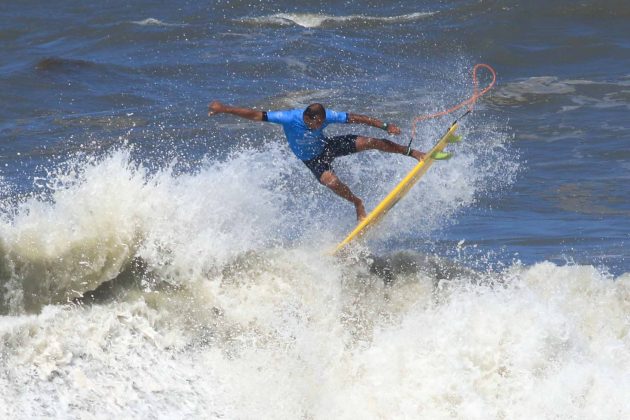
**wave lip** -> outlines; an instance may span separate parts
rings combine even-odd
[[[321,14],[299,13],[279,13],[267,16],[241,19],[242,22],[255,24],[289,26],[295,25],[307,28],[316,28],[331,24],[341,24],[349,22],[365,22],[388,23],[397,23],[410,22],[425,18],[434,15],[434,12],[413,12],[415,13],[393,16],[376,16],[358,15],[338,16]]]

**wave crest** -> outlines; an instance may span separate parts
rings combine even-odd
[[[347,23],[379,23],[386,24],[411,22],[432,16],[435,12],[417,12],[408,14],[393,16],[375,16],[359,15],[337,16],[321,14],[306,14],[280,13],[272,15],[260,17],[242,19],[242,22],[261,25],[273,25],[288,26],[295,25],[307,28],[316,28],[329,25],[337,25]]]

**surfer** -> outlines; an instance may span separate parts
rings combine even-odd
[[[362,200],[353,193],[348,186],[339,180],[332,167],[332,163],[335,158],[367,150],[376,150],[410,156],[420,161],[426,156],[423,152],[398,144],[386,139],[355,135],[353,134],[330,137],[324,135],[323,130],[329,123],[347,123],[362,124],[382,129],[396,136],[402,132],[396,125],[387,123],[375,118],[351,113],[333,111],[318,103],[313,103],[303,110],[297,109],[265,112],[252,109],[230,106],[217,101],[209,103],[208,116],[226,113],[250,120],[276,123],[282,125],[290,147],[293,152],[311,171],[319,182],[355,206],[357,218],[359,222],[367,216]]]

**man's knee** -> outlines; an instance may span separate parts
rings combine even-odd
[[[368,149],[370,147],[370,143],[373,139],[369,137],[362,136],[358,136],[355,141],[355,144],[357,151],[360,151]]]
[[[338,185],[339,181],[338,177],[331,171],[324,171],[320,177],[319,179],[320,183],[330,188],[334,187]]]

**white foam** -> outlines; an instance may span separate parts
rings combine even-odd
[[[626,317],[630,309],[630,274],[614,280],[591,267],[542,264],[531,267],[516,266],[498,276],[496,286],[476,285],[465,276],[438,283],[420,272],[399,278],[392,288],[383,290],[382,281],[355,267],[341,265],[306,248],[288,251],[279,249],[260,254],[179,292],[153,293],[124,302],[77,309],[47,308],[38,316],[5,317],[0,324],[3,370],[0,379],[4,391],[0,405],[8,416],[63,418],[109,415],[138,418],[340,418],[533,418],[564,417],[598,419],[630,417],[630,334]]]
[[[380,16],[358,15],[337,16],[322,14],[294,13],[280,13],[272,15],[260,17],[243,19],[244,22],[249,22],[263,24],[290,25],[296,25],[308,28],[316,28],[329,23],[333,23],[337,24],[356,21],[391,23],[399,23],[419,20],[433,15],[433,12],[415,12],[409,14],[393,16]]]
[[[126,149],[99,160],[79,160],[50,175],[53,202],[30,199],[20,206],[14,219],[2,222],[3,258],[13,262],[13,283],[3,285],[13,293],[13,315],[0,317],[0,352],[2,359],[0,414],[7,418],[116,416],[120,417],[303,418],[542,418],[546,416],[603,419],[629,417],[630,365],[630,273],[614,279],[590,266],[558,266],[547,262],[530,267],[514,266],[499,274],[458,274],[448,280],[435,277],[427,268],[399,273],[390,289],[363,265],[334,259],[321,252],[345,231],[339,224],[328,238],[331,221],[346,217],[352,225],[352,210],[320,187],[284,147],[270,147],[260,151],[243,151],[222,162],[209,161],[195,173],[175,176],[168,168],[152,173],[132,162]],[[436,167],[432,183],[444,182],[450,190],[429,195],[422,189],[407,198],[418,207],[426,199],[453,212],[496,178],[485,165],[485,154],[501,159],[503,135],[491,129],[470,140],[470,149],[444,168]],[[177,284],[178,289],[133,291],[113,302],[82,308],[45,306],[39,315],[25,315],[18,306],[21,290],[39,293],[39,305],[71,290],[87,290],[128,263],[133,256],[143,257],[151,277]],[[408,162],[374,153],[350,158],[341,170],[350,181],[360,181],[367,160],[372,171],[401,177]],[[390,230],[404,236],[410,226],[392,215]],[[367,195],[378,196],[390,187],[362,184]],[[429,225],[449,215],[423,214]],[[313,243],[292,238],[320,238]],[[481,175],[467,175],[474,166]]]
[[[195,175],[173,177],[169,169],[151,175],[142,167],[131,163],[128,151],[119,151],[102,160],[70,165],[69,170],[51,175],[49,182],[54,189],[53,202],[31,199],[20,205],[13,219],[0,224],[5,256],[12,262],[13,279],[19,279],[19,285],[27,294],[27,307],[49,302],[63,302],[80,292],[93,289],[104,281],[113,279],[136,255],[164,269],[163,275],[173,278],[167,271],[195,275],[237,253],[266,246],[282,238],[282,223],[292,223],[292,216],[281,214],[287,195],[279,188],[269,188],[268,183],[277,182],[277,170],[286,159],[270,150],[265,159],[256,159],[252,153],[244,153],[225,164],[210,164]],[[15,302],[11,306],[18,307],[23,303]]]

